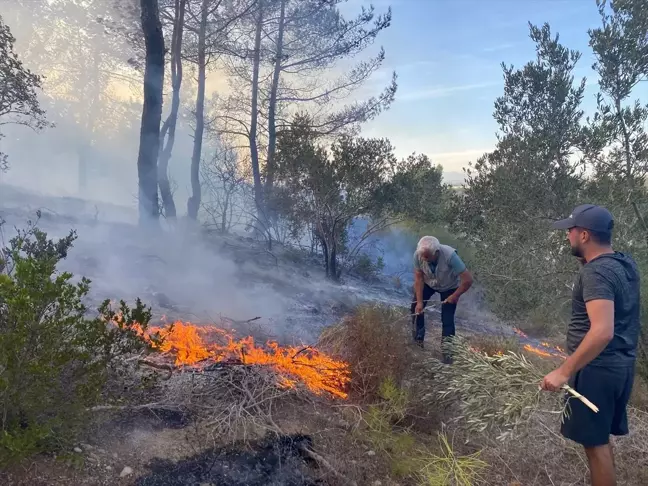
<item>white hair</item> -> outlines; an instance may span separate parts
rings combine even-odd
[[[419,241],[417,245],[417,253],[419,254],[427,250],[433,254],[437,252],[440,246],[440,243],[438,239],[432,236],[423,236]]]

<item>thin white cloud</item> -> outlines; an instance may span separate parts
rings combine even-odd
[[[469,91],[482,89],[490,87],[499,86],[502,82],[485,82],[465,85],[451,86],[445,86],[433,87],[428,89],[418,90],[407,92],[397,95],[397,100],[404,101],[416,101],[428,99],[433,99],[447,97],[459,92]]]

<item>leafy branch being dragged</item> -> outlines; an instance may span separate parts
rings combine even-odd
[[[548,394],[540,391],[539,384],[545,373],[540,365],[513,351],[491,355],[469,345],[466,341],[456,338],[449,346],[454,354],[454,364],[450,368],[430,358],[424,367],[435,375],[431,383],[438,384],[424,396],[426,401],[442,400],[442,402],[457,401],[460,411],[454,421],[463,422],[473,431],[480,432],[491,430],[498,432],[498,439],[502,440],[514,433],[521,425],[526,423],[537,413],[546,413],[559,414],[564,418],[570,411],[569,400],[564,400],[562,394]],[[586,397],[576,396],[567,387],[566,390],[572,397],[586,401]]]

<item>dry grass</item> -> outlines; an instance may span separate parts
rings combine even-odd
[[[560,420],[546,416],[536,416],[513,440],[497,441],[488,435],[470,436],[470,440],[483,447],[482,458],[491,465],[485,484],[493,485],[516,484],[528,486],[563,485],[590,485],[588,467],[582,447],[560,436]],[[645,441],[648,436],[648,417],[631,408],[629,414],[631,433],[627,437],[613,438],[618,484],[630,486],[640,486],[648,484],[648,448]]]
[[[409,343],[410,317],[400,309],[377,306],[363,306],[334,326],[330,327],[323,332],[317,347],[341,358],[349,364],[351,371],[351,391],[353,399],[365,402],[378,398],[380,385],[389,377],[399,384],[410,367],[412,357]]]
[[[648,412],[648,382],[643,378],[637,374],[635,374],[635,378],[630,404],[637,409],[644,412]]]
[[[276,409],[282,402],[310,397],[310,392],[303,386],[298,383],[292,383],[289,387],[284,385],[284,377],[272,367],[231,364],[215,364],[203,370],[178,370],[172,371],[160,369],[160,373],[166,375],[162,386],[158,388],[155,402],[123,407],[99,407],[98,411],[145,409],[155,412],[162,411],[171,411],[182,414],[189,423],[188,436],[197,449],[242,440],[256,439],[268,432],[282,433],[274,420]]]

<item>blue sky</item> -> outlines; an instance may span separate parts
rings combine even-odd
[[[392,69],[398,73],[399,90],[393,107],[363,129],[364,136],[388,137],[395,146],[399,157],[414,152],[424,152],[443,165],[446,171],[459,171],[470,161],[494,147],[497,126],[492,116],[494,99],[503,92],[501,61],[520,67],[534,57],[534,45],[528,36],[528,21],[536,24],[549,23],[554,33],[559,32],[562,44],[583,53],[576,72],[577,79],[587,77],[589,82],[584,101],[586,113],[593,112],[597,90],[595,73],[590,69],[594,60],[588,44],[588,29],[599,26],[600,22],[595,0],[352,0],[352,3],[374,4],[379,11],[392,5],[393,23],[380,37],[377,43],[385,48],[387,57],[384,67],[372,81],[377,86],[387,83]],[[648,85],[635,93],[647,101]]]

